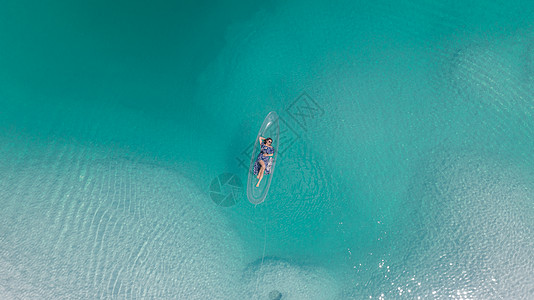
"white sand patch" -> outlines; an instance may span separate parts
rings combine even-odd
[[[238,279],[244,266],[242,262],[242,245],[240,240],[210,199],[177,171],[165,169],[155,164],[144,163],[132,157],[118,157],[100,149],[91,149],[70,143],[52,142],[47,145],[32,143],[14,145],[0,149],[2,157],[7,159],[0,165],[0,198],[4,207],[0,213],[0,230],[2,234],[0,245],[0,282],[2,298],[15,296],[27,299],[121,298],[136,299],[234,299],[240,289]]]
[[[244,278],[246,285],[241,299],[252,299],[289,300],[338,299],[341,289],[340,285],[326,270],[316,267],[294,265],[282,260],[266,258],[262,265],[261,260],[256,262],[246,269],[244,274]]]

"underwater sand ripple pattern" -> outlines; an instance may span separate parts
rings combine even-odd
[[[16,158],[3,165],[1,181],[4,204],[0,224],[2,233],[0,246],[2,275],[0,281],[4,294],[27,299],[102,298],[124,299],[177,298],[205,299],[211,296],[222,298],[231,297],[236,285],[233,274],[240,274],[240,243],[223,222],[215,221],[208,198],[197,191],[192,184],[175,172],[130,159],[115,157],[76,145],[58,143],[45,147],[33,145],[32,149],[46,152],[32,152],[2,151],[3,156]],[[209,211],[210,219],[201,217]],[[225,246],[229,240],[235,240],[229,247]]]

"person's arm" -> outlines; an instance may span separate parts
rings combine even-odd
[[[270,157],[274,156],[274,151],[273,149],[273,153],[269,154],[264,154],[266,153],[262,154],[266,157]]]
[[[264,138],[260,136],[259,138],[260,146],[263,142]]]

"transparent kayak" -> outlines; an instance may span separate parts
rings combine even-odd
[[[279,146],[279,118],[276,112],[273,111],[268,114],[264,120],[255,141],[253,149],[248,173],[247,190],[247,196],[249,201],[254,204],[259,204],[264,201],[268,193],[274,173]],[[254,164],[256,163],[256,159],[261,149],[259,138],[260,136],[266,138],[272,138],[273,142],[272,145],[274,148],[274,154],[270,159],[266,167],[266,168],[270,168],[270,174],[264,174],[264,175],[259,187],[256,187],[258,180],[254,172]]]

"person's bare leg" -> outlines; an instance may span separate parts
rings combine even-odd
[[[264,172],[265,168],[265,165],[263,161],[260,161],[261,166],[262,166],[260,170],[258,176],[260,177],[258,178],[259,180],[257,184],[256,187],[259,187],[259,185],[263,177]]]
[[[261,170],[265,168],[265,164],[261,159],[259,162],[261,166],[259,173],[258,171],[257,179],[260,179]]]
[[[259,187],[259,185],[263,177],[264,172],[265,168],[261,168],[260,172],[259,173],[259,177],[260,175],[259,180],[257,184],[256,187]]]

